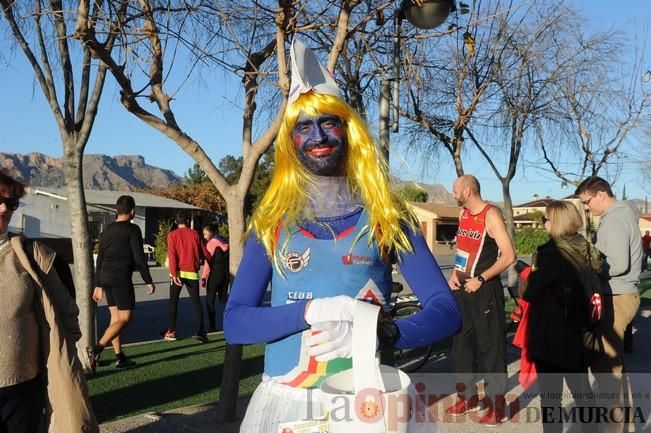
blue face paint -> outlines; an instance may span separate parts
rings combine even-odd
[[[318,112],[315,116],[309,116],[301,113],[292,132],[292,139],[297,151],[298,158],[310,172],[320,176],[338,176],[344,173],[347,150],[346,133],[343,121],[337,116]]]

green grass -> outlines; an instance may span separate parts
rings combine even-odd
[[[159,412],[192,405],[217,401],[222,376],[225,342],[221,334],[210,335],[211,343],[202,344],[193,339],[185,339],[174,342],[159,342],[127,346],[123,351],[138,364],[136,368],[120,372],[114,368],[115,358],[112,350],[108,349],[103,352],[101,364],[94,377],[88,377],[88,383],[94,410],[100,423],[149,412]],[[241,366],[240,397],[251,395],[260,380],[263,364],[264,345],[260,345],[244,346],[243,360]]]

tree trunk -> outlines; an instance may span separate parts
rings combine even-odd
[[[465,174],[464,172],[463,163],[461,156],[462,140],[455,136],[454,141],[454,152],[452,155],[455,167],[456,172],[459,177]]]
[[[227,344],[224,359],[222,380],[216,417],[219,422],[225,422],[232,421],[235,417],[239,393],[240,367],[242,359],[242,345],[233,345]],[[238,193],[223,195],[226,201],[229,229],[229,267],[231,275],[235,274],[238,268],[243,254],[245,221],[244,214],[244,206],[245,198]]]
[[[76,301],[79,309],[79,320],[82,336],[77,345],[80,360],[84,360],[83,350],[93,345],[95,341],[95,306],[90,297],[92,292],[94,279],[93,278],[92,249],[89,244],[88,216],[83,185],[83,168],[82,164],[83,152],[71,150],[79,146],[71,140],[64,140],[64,177],[66,186],[70,218],[71,238],[75,272]]]
[[[504,213],[506,228],[514,247],[515,252],[515,236],[516,236],[512,201],[510,191],[510,179],[502,179],[502,186],[504,205]],[[508,276],[507,283],[509,287],[515,287],[517,284],[517,274],[513,266],[508,267]],[[517,250],[516,252],[516,258],[517,256]]]

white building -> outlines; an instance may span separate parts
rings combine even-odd
[[[21,205],[14,213],[8,231],[25,234],[28,238],[41,240],[55,248],[58,252],[71,261],[70,226],[70,217],[65,189],[30,187],[21,201]],[[136,203],[136,216],[132,222],[140,227],[144,237],[144,243],[153,245],[160,221],[173,218],[174,213],[179,210],[191,211],[192,216],[201,219],[206,212],[199,208],[182,202],[141,192],[85,190],[91,242],[97,241],[103,229],[115,219],[115,204],[119,196],[127,194],[133,197]]]

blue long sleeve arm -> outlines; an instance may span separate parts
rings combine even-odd
[[[301,301],[290,304],[272,307],[261,305],[272,275],[272,265],[263,246],[259,242],[256,235],[250,234],[245,244],[242,260],[232,286],[225,312],[224,321],[224,332],[226,340],[231,344],[252,344],[272,341],[303,330],[309,328],[304,318],[304,313],[306,301]]]
[[[400,337],[396,343],[396,348],[410,348],[424,346],[456,333],[461,329],[462,319],[459,307],[450,290],[447,282],[421,234],[410,231],[409,235],[413,248],[413,252],[400,254],[398,264],[405,279],[420,301],[423,309],[418,313],[403,319],[397,320],[396,324],[400,331]]]

